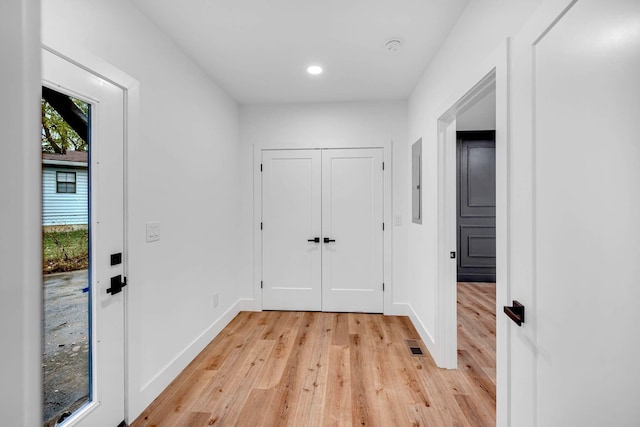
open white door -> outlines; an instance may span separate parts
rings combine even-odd
[[[319,150],[264,150],[262,168],[262,245],[263,269],[262,273],[263,293],[263,310],[293,310],[318,311],[322,309],[321,292],[321,169],[321,156]]]
[[[640,299],[640,247],[638,240],[640,233],[640,3],[635,0],[544,2],[535,18],[513,42],[511,92],[513,125],[511,159],[512,187],[510,195],[511,238],[510,271],[511,296],[525,306],[525,321],[520,327],[502,315],[501,322],[508,322],[510,425],[515,427],[594,426],[637,426],[640,419],[640,364],[640,343],[635,306]]]
[[[356,149],[344,150],[323,150],[322,166],[323,170],[322,228],[323,234],[322,279],[323,311],[383,313],[383,235],[383,178],[382,149]]]
[[[90,324],[90,386],[88,402],[64,422],[64,426],[116,427],[124,421],[124,292],[106,292],[112,288],[112,277],[123,277],[123,264],[112,261],[111,254],[122,253],[124,243],[123,167],[124,145],[124,94],[122,89],[48,51],[43,50],[42,65],[43,85],[56,91],[84,101],[90,105],[90,162],[89,221],[90,241],[88,281]]]

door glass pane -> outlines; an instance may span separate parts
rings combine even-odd
[[[91,400],[91,334],[90,279],[89,146],[89,135],[90,105],[43,86],[42,103],[42,186],[43,272],[44,295],[43,336],[44,349],[43,358],[43,422],[45,426],[55,426]]]

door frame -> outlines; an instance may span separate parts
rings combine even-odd
[[[467,90],[456,97],[442,108],[437,124],[438,140],[438,163],[437,266],[436,337],[435,344],[438,367],[450,369],[457,369],[457,259],[450,259],[450,252],[457,252],[456,211],[456,169],[456,117],[495,88],[496,92],[496,361],[496,415],[497,425],[507,425],[510,405],[509,399],[510,393],[509,346],[506,320],[500,315],[502,303],[510,300],[510,287],[509,263],[510,257],[510,221],[509,217],[510,189],[509,182],[510,146],[510,106],[509,102],[510,38],[506,38],[486,62],[476,69],[475,78],[466,85]]]
[[[472,105],[492,90],[496,82],[496,70],[491,70],[462,97],[451,106],[438,120],[438,225],[437,229],[438,253],[438,275],[437,300],[438,314],[436,318],[436,336],[441,338],[436,340],[439,356],[440,366],[450,369],[457,369],[457,259],[450,258],[450,253],[457,251],[456,209],[457,195],[457,133],[456,116]]]
[[[42,40],[41,48],[94,75],[118,87],[123,91],[124,99],[123,172],[123,213],[124,217],[123,254],[123,275],[129,279],[128,256],[130,244],[128,205],[129,205],[129,166],[128,162],[129,154],[129,141],[138,139],[140,134],[140,82],[121,70],[91,53],[77,46],[58,41]],[[132,301],[135,295],[134,289],[128,286],[127,291],[123,293],[124,311],[124,385],[123,395],[124,401],[124,414],[125,420],[130,420],[129,407],[129,398],[135,392],[136,374],[132,369],[131,356],[136,337],[133,333],[129,319],[133,318]],[[74,423],[81,420],[85,415],[80,411],[74,419]]]
[[[263,150],[311,150],[334,149],[383,149],[383,161],[385,165],[383,180],[383,220],[385,224],[385,231],[383,241],[383,269],[385,289],[383,296],[383,314],[393,314],[392,251],[393,234],[392,209],[392,155],[393,141],[385,141],[371,144],[357,143],[347,146],[335,144],[328,141],[320,145],[310,145],[290,143],[268,144],[254,144],[253,149],[253,244],[254,251],[253,288],[254,311],[262,311],[262,293],[261,284],[262,258],[262,235],[261,231],[262,205],[262,191],[261,166]]]

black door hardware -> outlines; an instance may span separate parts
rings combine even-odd
[[[327,238],[329,237],[324,237],[323,242],[324,240],[324,243],[336,242],[335,241],[334,239]]]
[[[457,252],[454,251],[450,252],[450,257],[451,259],[455,259],[456,257],[456,253]]]
[[[125,276],[124,281],[123,281],[121,275],[118,275],[111,278],[111,287],[106,290],[106,292],[112,294],[110,295],[114,295],[121,292],[123,287],[127,286],[127,281]]]
[[[312,239],[308,239],[308,243],[309,242],[319,243],[320,242],[320,238],[318,237],[316,237]]]
[[[510,318],[520,327],[525,321],[525,308],[520,302],[513,300],[513,306],[504,306],[504,311],[506,315]]]
[[[110,255],[110,265],[113,266],[118,265],[122,263],[122,253],[116,253]]]

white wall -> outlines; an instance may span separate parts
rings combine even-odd
[[[457,131],[496,130],[496,91],[493,90],[475,103],[468,109],[458,114],[456,118],[456,127]]]
[[[439,341],[436,328],[436,317],[438,313],[436,302],[437,297],[438,235],[437,223],[438,203],[438,131],[437,127],[438,119],[457,101],[496,65],[498,55],[496,51],[509,35],[515,34],[538,5],[539,0],[508,1],[504,0],[488,0],[471,2],[421,79],[409,100],[409,118],[408,145],[422,137],[423,143],[423,225],[410,224],[408,232],[408,288],[411,299],[412,318],[437,361],[441,362],[437,345]],[[411,160],[407,156],[404,167],[409,168]],[[438,254],[448,257],[448,253]]]
[[[40,148],[38,143],[40,130],[40,83],[39,26],[40,4],[38,0],[1,0],[0,5],[0,50],[2,58],[0,65],[0,127],[3,133],[0,142],[0,180],[11,185],[0,185],[0,348],[3,352],[0,367],[0,424],[8,426],[41,426],[42,385],[41,374],[41,308],[42,302],[40,192]]]
[[[393,177],[393,213],[402,217],[402,225],[393,227],[393,271],[392,298],[394,303],[403,303],[409,301],[410,295],[405,286],[406,256],[406,232],[410,218],[406,202],[409,191],[409,172],[402,161],[408,157],[408,148],[406,144],[407,106],[405,101],[384,102],[325,103],[315,104],[255,105],[242,106],[240,115],[242,152],[241,157],[242,228],[241,237],[242,249],[241,262],[243,266],[253,266],[253,153],[254,146],[315,148],[313,147],[345,147],[387,143],[393,140]],[[253,269],[247,267],[242,271],[240,280],[244,290],[253,283]],[[246,296],[253,298],[253,291]]]
[[[239,116],[237,104],[207,76],[129,2],[124,0],[50,0],[43,4],[43,42],[71,57],[88,51],[139,81],[138,137],[128,142],[128,289],[128,346],[129,398],[128,421],[132,421],[169,383],[215,335],[240,308],[239,298],[246,294],[238,285],[237,243],[239,208]],[[160,242],[145,243],[145,222],[160,221]],[[219,307],[213,308],[213,296],[219,292]]]

